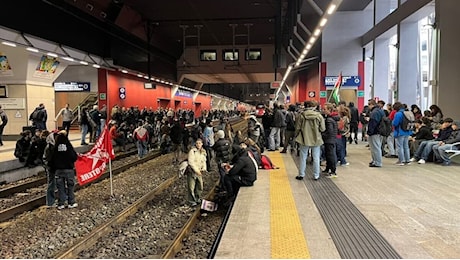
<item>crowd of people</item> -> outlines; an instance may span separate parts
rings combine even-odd
[[[81,144],[85,145],[96,140],[107,123],[112,143],[124,150],[128,143],[135,143],[139,158],[144,157],[149,150],[159,148],[162,154],[174,153],[172,164],[177,165],[187,157],[187,201],[192,207],[201,203],[201,194],[203,187],[202,175],[211,172],[219,173],[220,183],[218,188],[221,195],[229,200],[233,199],[241,186],[252,186],[257,177],[258,168],[276,168],[267,156],[263,154],[264,150],[296,153],[300,158],[300,165],[297,180],[304,180],[309,155],[311,159],[314,180],[318,180],[323,172],[329,178],[336,178],[338,166],[348,166],[347,155],[347,145],[358,144],[359,127],[361,123],[361,142],[367,142],[371,155],[370,167],[382,167],[382,156],[398,159],[394,164],[403,166],[416,162],[422,164],[431,161],[447,166],[452,164],[446,150],[458,150],[460,138],[458,134],[459,121],[444,117],[440,108],[434,105],[422,113],[417,105],[408,106],[399,102],[391,104],[370,99],[360,114],[352,102],[335,104],[327,103],[320,107],[316,101],[307,101],[287,106],[276,104],[272,108],[268,108],[260,120],[253,115],[249,116],[247,133],[234,132],[227,120],[233,116],[241,116],[240,111],[202,111],[202,116],[195,118],[192,110],[157,109],[120,108],[116,105],[111,109],[109,122],[106,107],[83,108],[80,113],[81,137]],[[15,156],[27,166],[31,167],[48,162],[46,158],[45,149],[51,142],[49,137],[54,140],[57,133],[37,128],[35,133],[25,130],[16,144]],[[68,131],[73,114],[67,105],[56,115],[63,118],[63,130],[58,136],[65,135],[67,140]],[[57,176],[62,176],[65,185],[72,185],[68,171],[68,164]],[[391,123],[390,133],[384,133],[382,126],[386,117]],[[69,205],[76,205],[72,194],[67,195]],[[220,119],[218,125],[212,125],[215,119]],[[45,107],[41,105],[36,109],[41,112]],[[89,132],[89,143],[85,141]],[[62,206],[63,201],[59,201],[58,206]]]

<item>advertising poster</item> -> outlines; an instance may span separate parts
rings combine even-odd
[[[0,76],[13,76],[13,72],[8,60],[7,56],[1,53],[0,54]]]
[[[50,79],[53,77],[55,72],[57,68],[60,63],[57,60],[57,58],[49,57],[45,55],[44,54],[41,58],[39,63],[34,73],[34,77]]]

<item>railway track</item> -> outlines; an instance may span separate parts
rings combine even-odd
[[[184,204],[185,186],[185,179],[177,179],[177,166],[171,165],[172,154],[167,154],[141,164],[137,162],[135,166],[114,177],[115,197],[108,196],[110,184],[107,180],[99,182],[76,193],[79,207],[75,209],[57,210],[40,209],[31,211],[1,225],[2,233],[2,258],[56,258],[68,251],[80,258],[159,258],[163,255],[175,255],[181,258],[206,258],[210,250],[223,219],[223,207],[205,217],[197,209],[192,209]],[[214,189],[219,174],[213,172],[204,175],[205,193]],[[108,234],[97,239],[93,233],[97,230],[112,229]],[[86,237],[92,237],[94,246],[78,245]],[[243,120],[232,124],[237,131],[243,129],[246,125]],[[188,223],[188,228],[182,228],[189,220],[197,222],[198,228]],[[192,242],[197,235],[201,235],[197,242]],[[214,228],[209,228],[210,222],[216,223]],[[194,250],[198,242],[200,249]],[[113,224],[105,224],[111,219]],[[202,252],[196,256],[197,251]],[[125,212],[124,217],[120,212]],[[170,248],[169,254],[166,249]],[[191,235],[186,234],[191,231]],[[181,247],[181,251],[176,253]]]
[[[46,204],[46,195],[42,195],[45,193],[46,189],[45,187],[35,187],[36,191],[32,194],[32,198],[28,199],[21,203],[17,203],[13,200],[10,204],[14,204],[14,205],[0,211],[0,222],[7,221],[15,216],[24,212],[33,210],[37,208]],[[112,169],[112,174],[116,175],[127,170],[129,168],[155,158],[161,154],[159,152],[155,152],[143,158],[126,163],[126,161],[123,161],[120,166]],[[87,184],[83,186],[76,185],[75,190],[78,190],[99,181],[101,181],[109,177],[110,171],[106,170],[99,179],[94,182]]]
[[[21,213],[35,209],[46,204],[46,195],[43,195],[47,181],[46,177],[35,178],[33,180],[22,182],[19,184],[0,190],[0,200],[2,200],[2,204],[0,206],[0,223],[8,220]],[[118,174],[133,166],[137,165],[158,157],[161,154],[157,151],[141,159],[130,162],[123,161],[121,166],[117,167],[112,170],[112,174]],[[247,126],[244,119],[238,118],[231,118],[229,121],[236,130],[244,130]],[[134,150],[117,156],[117,160],[123,159],[136,154],[136,150]],[[100,181],[109,177],[109,172],[107,169],[105,173],[96,181]],[[80,187],[78,184],[75,188],[77,190],[92,184],[92,183]],[[20,197],[10,198],[15,194],[20,194]],[[117,164],[115,160],[113,164]]]

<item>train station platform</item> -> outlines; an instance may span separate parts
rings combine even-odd
[[[234,204],[232,212],[217,250],[215,257],[220,259],[289,258],[375,258],[403,258],[416,259],[439,258],[460,258],[460,207],[458,203],[460,196],[460,164],[454,164],[446,167],[431,163],[402,166],[395,165],[396,159],[384,159],[382,168],[369,168],[370,152],[364,143],[348,145],[348,153],[347,160],[351,165],[337,167],[338,178],[330,179],[322,175],[318,181],[314,181],[308,164],[306,177],[301,181],[294,179],[298,174],[298,157],[294,154],[282,154],[278,152],[268,152],[268,156],[281,169],[259,170],[258,178],[253,187],[242,187]]]
[[[17,180],[35,175],[39,172],[43,171],[43,167],[36,167],[32,168],[24,167],[24,163],[19,161],[14,155],[16,141],[3,141],[4,146],[0,146],[0,183],[5,182],[12,182]],[[77,130],[71,130],[69,134],[69,139],[76,151],[82,153],[86,152],[89,148],[89,146],[81,146],[81,132]],[[89,136],[88,134],[86,139],[88,144]]]

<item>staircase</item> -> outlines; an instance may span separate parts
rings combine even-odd
[[[72,119],[70,130],[79,130],[79,115],[81,108],[86,107],[88,107],[90,111],[91,110],[93,106],[98,104],[98,94],[96,93],[91,93],[81,102],[74,108],[72,109],[73,113],[73,121]]]

